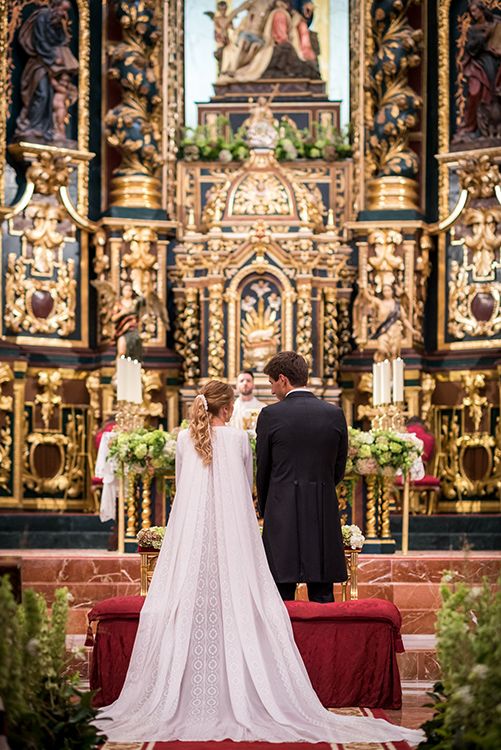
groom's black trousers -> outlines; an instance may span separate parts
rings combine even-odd
[[[309,582],[307,584],[308,595],[309,601],[312,601],[320,603],[328,603],[334,601],[333,588],[333,583]],[[282,599],[286,601],[295,599],[296,583],[276,583],[278,589]]]

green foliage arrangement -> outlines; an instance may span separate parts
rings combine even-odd
[[[314,130],[298,129],[289,119],[282,119],[277,127],[278,138],[274,153],[278,161],[294,161],[300,159],[323,159],[330,161],[348,158],[353,154],[348,130],[341,132],[331,129],[327,129],[316,123]],[[246,142],[246,128],[242,126],[236,132],[228,131],[228,119],[219,117],[215,126],[200,125],[195,128],[186,128],[179,145],[178,157],[187,161],[219,161],[223,163],[242,162],[249,157],[249,148]]]
[[[91,723],[98,711],[91,706],[92,692],[78,690],[79,674],[69,674],[69,656],[66,652],[65,639],[68,608],[68,589],[57,589],[50,617],[44,598],[32,590],[26,590],[23,595],[23,603],[19,605],[15,602],[9,580],[5,575],[0,581],[0,693],[5,709],[7,728],[7,737],[11,750],[91,750],[106,738]]]
[[[497,750],[501,747],[501,576],[497,583],[496,593],[485,579],[482,587],[469,588],[463,583],[448,585],[453,576],[449,574],[441,588],[442,606],[438,613],[437,628],[437,652],[443,680],[435,684],[432,696],[434,703],[434,714],[432,719],[423,725],[427,740],[419,745],[420,750]]]
[[[346,474],[393,476],[399,469],[405,475],[422,453],[422,447],[412,433],[400,433],[390,430],[376,430],[364,431],[349,427],[349,447]]]
[[[110,440],[109,447],[109,457],[117,461],[119,473],[123,467],[135,474],[151,473],[151,475],[163,473],[169,473],[174,470],[176,449],[176,435],[160,429],[152,430],[142,428],[128,432],[117,432],[116,437]]]

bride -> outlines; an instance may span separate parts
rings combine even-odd
[[[269,570],[252,502],[252,454],[246,432],[227,426],[233,410],[233,389],[225,383],[211,380],[194,400],[190,427],[178,435],[176,463],[177,493],[154,574],[140,617],[139,626],[124,687],[117,701],[99,712],[96,723],[111,741],[204,741],[217,740],[287,742],[377,742],[405,740],[415,744],[423,738],[422,732],[405,729],[380,719],[336,715],[323,708],[314,691],[294,641],[290,619]]]

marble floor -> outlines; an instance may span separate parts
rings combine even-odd
[[[403,702],[402,709],[398,710],[384,710],[390,722],[413,729],[419,728],[426,721],[432,717],[433,710],[425,705],[431,703],[431,699],[426,692],[432,689],[432,683],[412,681],[408,683],[402,682]]]

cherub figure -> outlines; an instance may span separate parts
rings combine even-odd
[[[54,132],[54,140],[67,140],[66,131],[66,125],[69,120],[69,109],[72,104],[77,101],[78,95],[78,91],[76,87],[72,82],[70,75],[64,71],[59,77],[50,79],[54,90],[52,106],[53,110]]]

